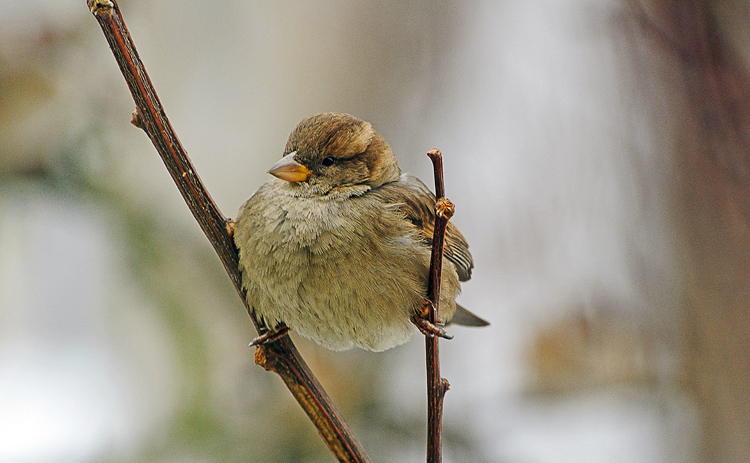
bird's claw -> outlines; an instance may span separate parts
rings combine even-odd
[[[253,339],[249,345],[249,347],[253,347],[268,343],[275,341],[285,335],[289,332],[290,328],[283,324],[279,324],[276,328],[268,331]]]
[[[429,321],[428,318],[429,314],[433,307],[431,301],[424,299],[419,312],[411,316],[411,321],[423,335],[431,337],[440,337],[448,340],[453,339],[453,336],[448,334],[443,328]]]

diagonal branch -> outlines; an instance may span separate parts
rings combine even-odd
[[[140,59],[122,17],[117,3],[113,0],[87,0],[88,5],[101,27],[134,99],[136,106],[132,124],[144,130],[151,140],[192,213],[216,251],[240,296],[259,334],[267,332],[268,328],[254,316],[252,308],[247,304],[238,267],[238,255],[233,242],[231,222],[220,211],[203,185],[171,125]],[[321,386],[299,354],[288,335],[284,335],[257,348],[254,361],[266,369],[278,373],[315,426],[336,458],[342,462],[370,462],[369,458]]]
[[[433,163],[436,194],[435,221],[428,287],[428,297],[433,304],[428,314],[428,321],[434,325],[438,322],[438,315],[440,298],[443,252],[444,238],[447,225],[454,212],[454,205],[444,197],[444,191],[442,155],[439,149],[433,149],[427,153]],[[448,381],[440,375],[438,336],[425,336],[426,349],[427,386],[428,398],[428,430],[427,463],[440,463],[442,459],[442,423],[444,395],[450,387]]]

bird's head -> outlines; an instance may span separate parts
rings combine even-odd
[[[333,190],[357,186],[367,186],[375,188],[385,183],[398,180],[400,172],[395,156],[386,141],[373,129],[371,124],[348,114],[332,113],[323,113],[303,119],[292,132],[286,145],[282,159],[272,166],[269,173],[285,181],[303,186],[316,194],[326,195]]]

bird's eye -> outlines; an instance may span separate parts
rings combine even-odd
[[[327,156],[329,157],[325,157],[322,161],[322,165],[327,167],[332,165],[335,163],[336,159],[333,157]]]

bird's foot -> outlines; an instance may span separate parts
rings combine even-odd
[[[453,336],[448,334],[442,327],[430,322],[428,318],[430,313],[433,308],[432,302],[426,299],[424,299],[420,308],[419,312],[411,316],[411,321],[423,335],[433,337],[440,337],[448,340],[453,339]]]
[[[282,323],[277,326],[273,329],[268,331],[253,339],[249,346],[249,347],[253,347],[275,341],[288,333],[290,329],[289,327]]]

